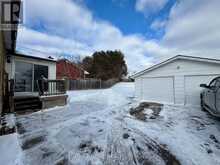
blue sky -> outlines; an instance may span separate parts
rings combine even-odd
[[[135,8],[136,1],[134,0],[121,0],[119,4],[117,0],[86,0],[85,2],[87,7],[91,10],[94,15],[95,18],[98,19],[106,20],[110,22],[121,30],[123,34],[127,35],[137,33],[137,34],[141,34],[147,38],[150,39],[160,39],[162,38],[164,33],[163,34],[164,29],[158,30],[151,29],[151,25],[152,23],[155,19],[166,20],[169,15],[172,6],[175,4],[176,0],[172,0],[168,1],[166,5],[159,11],[155,13],[152,13],[146,17],[145,16],[142,12],[137,11]]]
[[[220,24],[219,13],[220,1],[216,0],[209,1],[205,0],[55,0],[51,1],[39,0],[24,0],[25,20],[25,24],[19,28],[17,42],[17,50],[27,54],[44,57],[52,56],[59,58],[64,56],[70,59],[92,55],[93,52],[103,50],[120,50],[124,53],[126,62],[130,72],[138,71],[162,60],[173,56],[179,54],[217,58],[220,58],[220,50],[219,46],[220,38]]]

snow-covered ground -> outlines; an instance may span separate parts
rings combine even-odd
[[[133,116],[129,112],[130,108],[138,105],[134,98],[134,83],[119,83],[111,88],[102,90],[94,90],[74,91],[68,92],[68,105],[64,107],[58,107],[44,111],[17,117],[18,131],[18,138],[23,151],[22,156],[20,161],[24,164],[38,165],[59,163],[64,164],[108,164],[106,165],[125,164],[129,165],[136,164],[152,164],[161,165],[166,164],[205,165],[220,164],[220,121],[203,112],[199,108],[168,105],[164,105],[158,117],[153,118],[147,117],[145,121],[140,120]],[[152,115],[153,112],[149,109],[145,109],[144,115]],[[0,138],[0,144],[2,143]]]
[[[20,146],[18,142],[17,135],[16,133],[12,134],[3,136],[0,136],[0,164],[3,165],[20,165],[20,160],[22,156],[22,152]]]

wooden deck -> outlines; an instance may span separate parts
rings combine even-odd
[[[65,94],[61,95],[41,96],[40,97],[38,93],[16,93],[14,97],[13,95],[14,109],[14,110],[16,113],[20,113],[22,114],[28,112],[35,112],[40,110],[45,109],[51,108],[57,106],[63,106],[67,104],[67,97],[69,97]]]
[[[28,98],[35,97],[39,97],[39,96],[38,92],[15,92],[13,97],[16,99],[17,98]]]

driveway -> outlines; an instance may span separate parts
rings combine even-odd
[[[144,120],[130,112],[140,104],[134,99],[134,83],[120,83],[109,89],[99,90],[69,91],[68,105],[64,107],[59,107],[36,113],[17,117],[17,123],[19,135],[19,139],[23,152],[22,163],[34,165],[53,164],[120,164],[126,165],[139,164],[151,164],[156,165],[167,164],[172,165],[185,164],[187,165],[192,164],[205,165],[220,164],[220,122],[199,109],[195,107],[188,107],[169,105],[163,105],[157,115],[152,117],[154,110],[152,107],[143,107]]]

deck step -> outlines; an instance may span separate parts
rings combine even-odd
[[[39,98],[40,97],[16,97],[18,98],[14,98],[14,108],[15,112],[23,111],[28,110],[34,110],[32,111],[39,109],[43,108],[42,107],[42,104]]]
[[[39,103],[39,99],[29,100],[30,99],[26,100],[18,101],[13,102],[15,103],[15,106],[23,105],[34,104],[38,104]]]

